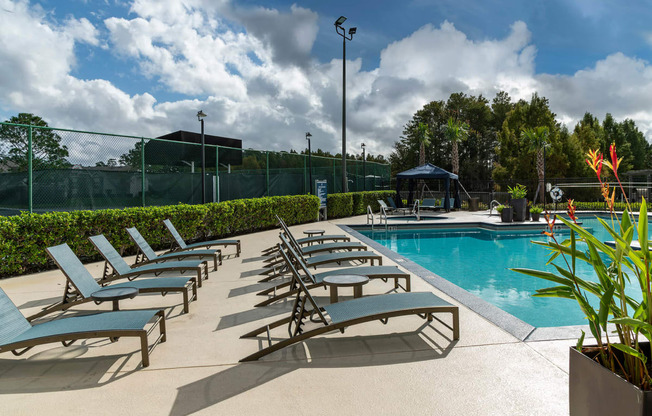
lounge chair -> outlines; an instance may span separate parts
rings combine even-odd
[[[388,215],[393,214],[397,212],[396,209],[389,206],[382,200],[377,200],[378,203],[381,209],[381,213],[384,209],[384,212]]]
[[[351,237],[344,235],[335,235],[326,235],[306,237],[297,239],[297,243],[301,245],[322,244],[328,241],[335,242],[349,242]],[[261,254],[265,256],[270,255],[276,253],[278,249],[278,245],[276,244],[273,246],[262,250]]]
[[[280,252],[286,261],[298,285],[298,291],[289,317],[268,324],[245,334],[241,338],[255,337],[260,334],[266,333],[268,346],[244,358],[240,362],[253,361],[273,352],[321,334],[338,330],[344,332],[345,328],[360,323],[378,320],[385,323],[392,317],[408,315],[418,315],[432,322],[434,313],[451,313],[453,322],[452,327],[454,341],[459,339],[459,308],[443,300],[430,292],[420,292],[396,293],[364,297],[332,304],[321,307],[317,304],[294,266],[285,252],[281,250]],[[288,324],[289,337],[272,345],[271,329]],[[317,327],[305,330],[306,318],[310,321],[317,323]]]
[[[403,207],[399,208],[396,204],[393,198],[394,197],[388,196],[387,199],[391,210],[395,211],[393,212],[398,212],[405,215],[414,213],[414,209],[407,207]]]
[[[277,216],[278,220],[283,232],[290,238],[301,254],[311,256],[318,253],[327,251],[331,253],[337,250],[346,250],[350,251],[354,250],[362,251],[367,249],[368,247],[359,242],[335,242],[319,244],[315,244],[307,247],[302,247],[294,237],[285,223],[281,218]],[[278,254],[264,261],[267,263],[265,267],[272,267],[283,262],[282,258]]]
[[[132,280],[137,277],[146,274],[153,274],[157,276],[164,272],[174,271],[178,271],[182,274],[187,271],[196,271],[198,287],[202,287],[202,277],[208,278],[208,267],[206,261],[182,261],[160,264],[149,264],[131,268],[103,235],[95,235],[88,238],[105,260],[105,265],[102,279],[100,279],[100,283],[104,284],[116,279],[125,278]]]
[[[138,253],[134,265],[143,265],[153,263],[164,262],[170,260],[182,260],[186,258],[200,258],[209,257],[213,259],[214,267],[214,271],[216,271],[218,267],[218,263],[222,264],[221,250],[217,249],[205,250],[198,250],[174,252],[157,255],[145,239],[135,227],[126,229],[131,239],[136,245],[138,248]]]
[[[55,342],[60,342],[65,346],[70,346],[75,340],[94,338],[109,338],[113,340],[122,337],[140,337],[141,345],[142,367],[149,367],[149,353],[160,342],[166,342],[165,318],[163,310],[145,310],[104,312],[95,314],[57,319],[39,324],[33,325],[26,319],[4,291],[0,288],[0,353],[10,351],[16,356],[20,356],[35,346]],[[150,348],[147,337],[153,331],[158,323],[160,334]],[[156,320],[148,330],[144,328],[155,316]]]
[[[449,210],[454,210],[455,198],[449,198]],[[445,197],[441,199],[441,204],[435,209],[445,209]]]
[[[107,287],[100,286],[66,243],[60,245],[47,248],[47,252],[66,277],[66,283],[62,300],[45,308],[40,312],[27,318],[29,321],[59,310],[65,310],[74,306],[93,300],[91,296],[95,293],[112,288],[131,287],[138,289],[138,293],[158,293],[165,295],[170,292],[182,292],[184,304],[183,312],[188,313],[189,309],[189,301],[197,299],[197,283],[195,277],[173,277],[141,279],[131,282],[113,284]],[[189,296],[189,289],[192,289],[192,297]]]
[[[344,261],[351,261],[356,260],[364,262],[368,260],[371,262],[371,266],[373,266],[376,259],[381,266],[382,264],[382,256],[370,251],[363,251],[349,252],[347,251],[320,255],[303,259],[307,266],[316,268],[316,266],[332,263],[336,263],[339,265]],[[259,282],[264,282],[269,281],[288,272],[287,264],[284,262],[283,267],[271,267],[267,270],[260,273],[270,275],[260,280]],[[280,238],[285,245],[289,246],[293,243],[284,236],[283,233],[280,233]],[[292,248],[296,250],[296,246]]]
[[[381,279],[386,282],[389,279],[394,279],[394,289],[401,287],[407,292],[411,291],[410,275],[401,271],[395,266],[363,266],[344,268],[324,272],[313,275],[301,257],[291,247],[281,244],[282,248],[289,254],[289,258],[304,272],[308,289],[323,286],[323,279],[329,276],[352,274],[366,276],[371,279]],[[258,295],[272,295],[271,297],[255,305],[256,307],[269,305],[274,302],[292,295],[298,291],[298,283],[294,281],[294,276],[291,280],[258,293]],[[404,279],[406,283],[404,287],[399,284],[399,279]],[[282,292],[278,290],[289,286],[289,290]]]
[[[173,237],[178,247],[173,246],[170,252],[192,250],[202,248],[209,248],[213,246],[219,246],[221,245],[225,247],[232,245],[236,246],[236,256],[239,256],[241,252],[241,243],[239,239],[221,240],[216,240],[200,242],[189,244],[186,243],[176,229],[169,219],[163,221],[166,227]]]
[[[432,198],[424,198],[422,203],[420,205],[420,209],[430,209],[437,210],[441,208],[437,203],[436,199]]]

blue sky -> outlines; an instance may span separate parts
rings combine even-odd
[[[22,111],[42,115],[52,126],[153,137],[180,129],[198,130],[195,114],[200,108],[210,116],[205,121],[209,133],[241,138],[247,148],[282,150],[302,148],[304,131],[311,131],[318,147],[337,153],[340,144],[342,42],[332,24],[341,14],[348,17],[345,27],[358,27],[354,40],[347,43],[347,133],[354,153],[363,140],[371,152],[387,154],[414,112],[431,100],[445,100],[452,91],[491,97],[502,88],[515,98],[529,98],[534,91],[547,97],[559,120],[571,127],[587,110],[602,118],[608,111],[618,119],[633,118],[649,138],[652,133],[652,12],[648,1],[471,1],[465,0],[349,1],[159,0],[54,0],[28,1],[0,0],[0,78],[0,118],[5,119]]]

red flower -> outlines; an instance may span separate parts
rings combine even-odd
[[[605,164],[611,168],[617,179],[618,176],[617,172],[620,164],[623,158],[617,159],[616,147],[615,143],[612,142],[609,149],[610,152],[611,162],[604,162],[604,165]]]
[[[576,208],[574,205],[574,200],[572,199],[568,199],[568,204],[567,202],[568,209],[567,211],[570,218],[576,223],[577,223],[577,218],[575,215]]]

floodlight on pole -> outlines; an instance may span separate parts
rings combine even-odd
[[[205,181],[205,146],[204,123],[204,118],[207,116],[201,109],[197,114],[198,121],[200,121],[201,127],[201,173],[202,177],[201,182],[202,204],[206,204]]]
[[[347,37],[345,28],[341,26],[348,18],[341,16],[335,21],[335,27],[336,31],[343,39],[343,79],[342,108],[342,192],[348,192],[348,182],[346,174],[346,42],[347,40],[351,41],[357,30],[357,27],[350,28]]]
[[[366,157],[365,150],[366,146],[363,142],[361,145],[362,150],[363,168],[363,191],[366,191]]]
[[[310,139],[312,136],[310,132],[306,132],[306,139],[308,142],[308,152],[309,172],[309,185],[310,193],[312,196],[313,192],[312,174],[311,155],[311,139]]]

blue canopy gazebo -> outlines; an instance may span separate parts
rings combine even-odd
[[[461,209],[461,203],[459,193],[459,184],[458,175],[449,172],[439,167],[427,163],[425,164],[397,174],[397,183],[396,188],[397,196],[396,200],[397,206],[402,207],[402,199],[400,196],[401,185],[407,180],[409,190],[407,203],[410,207],[413,202],[413,194],[416,181],[420,179],[437,179],[444,180],[445,195],[443,204],[444,208],[447,212],[451,210],[450,203],[450,188],[452,179],[454,186],[454,208]]]

